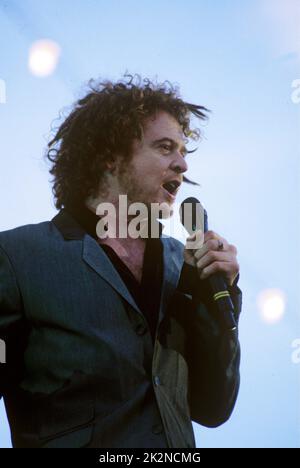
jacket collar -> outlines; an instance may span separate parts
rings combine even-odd
[[[55,225],[63,236],[65,240],[79,240],[83,238],[86,232],[82,226],[64,209],[63,209],[51,220]]]

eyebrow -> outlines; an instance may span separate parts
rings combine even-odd
[[[172,144],[173,147],[178,148],[179,146],[179,144],[174,140],[168,137],[163,137],[163,138],[153,141],[151,146],[154,146],[160,143],[167,141],[171,144]],[[186,154],[189,152],[184,144],[181,148],[184,152]]]

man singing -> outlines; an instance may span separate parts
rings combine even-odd
[[[239,270],[236,247],[211,230],[191,249],[163,233],[163,224],[149,216],[146,224],[137,223],[141,236],[133,235],[129,228],[134,218],[130,208],[137,202],[150,210],[154,203],[164,206],[162,217],[172,216],[177,192],[185,179],[187,142],[200,136],[199,130],[191,129],[190,118],[206,119],[206,107],[184,102],[170,83],[155,84],[150,81],[125,75],[125,79],[117,82],[105,81],[91,87],[87,95],[78,101],[49,144],[48,157],[50,161],[57,215],[50,221],[20,227],[0,233],[0,338],[6,345],[6,364],[0,364],[0,396],[4,398],[14,447],[77,448],[195,448],[192,420],[207,427],[217,427],[229,419],[238,395],[240,351],[237,329],[225,329],[211,294],[209,277],[217,273],[224,277],[233,305],[237,325],[241,308],[241,292],[237,285]],[[100,207],[114,207],[117,221],[121,219],[120,200],[125,194],[128,205],[128,218],[121,234],[119,222],[113,229],[109,217],[101,236],[99,227],[104,218]],[[153,237],[153,221],[159,234]]]

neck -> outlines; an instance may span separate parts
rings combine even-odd
[[[156,219],[152,219],[151,210],[147,210],[143,213],[132,215],[128,215],[128,203],[126,195],[118,195],[118,198],[108,197],[105,199],[98,197],[95,199],[88,199],[85,204],[86,208],[98,218],[97,227],[97,235],[100,242],[104,242],[117,240],[120,245],[132,246],[143,245],[148,237],[159,237],[161,232],[162,226]]]

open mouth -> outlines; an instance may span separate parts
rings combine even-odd
[[[177,180],[172,180],[174,181],[169,181],[163,184],[162,186],[168,193],[170,195],[173,197],[175,197],[178,191],[180,184],[181,183]]]

